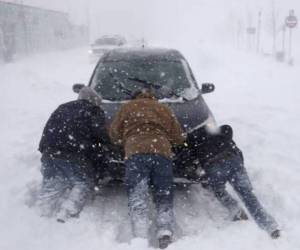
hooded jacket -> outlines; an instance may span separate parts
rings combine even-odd
[[[233,155],[240,155],[242,158],[242,153],[233,140],[233,131],[230,125],[222,125],[216,133],[212,133],[205,127],[203,127],[193,133],[188,135],[188,142],[190,151],[192,151],[191,154],[196,155],[200,162],[203,168],[209,167],[210,163],[213,162],[226,159],[227,157],[231,157]]]
[[[126,159],[135,154],[159,154],[167,158],[172,158],[172,145],[179,145],[183,143],[185,139],[180,125],[172,111],[167,106],[160,104],[156,98],[150,93],[142,93],[133,100],[122,106],[120,110],[116,115],[111,125],[109,133],[112,141],[116,144],[123,145],[125,150],[125,159]]]
[[[101,99],[91,98],[94,94],[85,88],[81,92],[79,100],[72,101],[61,105],[52,113],[45,126],[39,146],[39,151],[42,153],[52,157],[68,160],[82,164],[88,164],[95,159],[96,155],[103,149],[102,144],[107,144],[109,139],[104,125],[105,121],[104,111],[97,105]]]

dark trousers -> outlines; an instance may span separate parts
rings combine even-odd
[[[41,191],[39,195],[37,203],[40,209],[41,215],[50,217],[55,215],[60,219],[64,220],[69,217],[73,217],[79,215],[89,197],[91,196],[94,185],[94,179],[90,167],[86,166],[81,166],[77,164],[73,163],[68,160],[64,160],[43,155],[41,159],[42,165],[41,171],[43,176],[43,181]]]
[[[279,227],[273,217],[269,215],[260,203],[255,195],[249,178],[243,163],[242,157],[238,155],[232,155],[226,159],[220,160],[214,163],[210,164],[205,171],[207,180],[209,186],[215,194],[219,201],[230,211],[238,210],[239,208],[237,201],[226,191],[225,186],[228,181],[237,193],[251,215],[254,219],[260,228],[265,230],[270,233]]]
[[[172,161],[162,156],[154,154],[137,154],[130,157],[129,159],[125,161],[126,169],[126,183],[128,191],[129,207],[134,237],[139,237],[146,238],[149,224],[149,208],[148,201],[151,186],[153,190],[153,199],[156,209],[157,214],[156,219],[157,233],[157,237],[161,237],[163,235],[172,235],[173,233],[174,222],[173,203],[173,174]]]

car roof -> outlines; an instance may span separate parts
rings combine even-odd
[[[125,38],[123,36],[119,35],[104,35],[100,37],[99,37],[96,39],[94,40],[108,39],[106,38],[114,39],[118,39],[122,40],[120,39],[124,40]]]
[[[115,49],[108,52],[104,55],[102,59],[104,62],[107,61],[129,61],[136,60],[140,61],[144,60],[157,61],[155,60],[162,61],[179,61],[183,59],[185,59],[184,58],[180,52],[174,49],[156,48],[121,48],[119,49]]]

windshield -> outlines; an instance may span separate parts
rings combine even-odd
[[[171,98],[178,99],[178,96],[183,96],[184,92],[191,87],[190,76],[188,76],[189,72],[186,70],[182,61],[146,61],[139,60],[135,61],[117,61],[100,63],[98,66],[92,81],[92,87],[99,93],[100,93],[105,100],[118,101],[127,100],[131,99],[130,93],[133,93],[145,87],[145,85],[133,79],[137,79],[151,83],[162,88],[155,88],[156,95],[158,99]]]

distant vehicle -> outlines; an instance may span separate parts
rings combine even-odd
[[[114,36],[103,36],[95,40],[96,41],[92,44],[90,49],[89,52],[91,59],[99,59],[104,53],[117,48],[124,46],[127,42],[125,38],[121,36],[116,35]]]
[[[116,49],[106,53],[102,56],[96,66],[88,85],[101,95],[103,99],[102,107],[105,111],[108,127],[121,105],[121,104],[131,99],[133,93],[146,87],[152,89],[159,101],[168,105],[175,113],[185,132],[189,134],[193,133],[201,127],[209,125],[215,125],[215,120],[202,95],[214,91],[214,85],[209,83],[202,84],[202,88],[200,89],[187,62],[180,52],[170,49],[144,48],[130,48],[126,49]],[[116,150],[108,161],[110,162],[109,171],[109,178],[122,180],[124,176],[124,168],[120,150]],[[183,163],[179,160],[180,166],[175,167],[174,174],[178,180],[189,179],[189,173],[195,174],[197,167],[196,163],[190,162]],[[85,84],[76,84],[72,87],[74,92],[78,93]],[[185,164],[189,166],[184,167]]]

